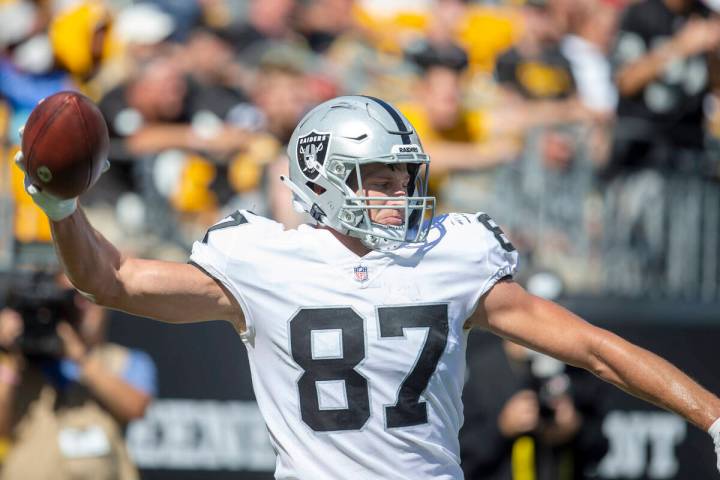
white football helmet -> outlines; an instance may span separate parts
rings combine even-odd
[[[435,197],[426,196],[430,158],[423,151],[419,138],[409,121],[394,107],[382,100],[367,96],[341,96],[323,103],[313,109],[299,122],[289,142],[287,151],[290,159],[289,178],[282,176],[282,181],[292,190],[296,209],[309,213],[317,222],[341,233],[359,238],[369,248],[379,250],[394,248],[405,242],[423,242],[427,235],[432,217],[435,209]],[[408,195],[401,197],[376,197],[358,196],[348,184],[349,175],[355,175],[359,192],[363,190],[361,166],[369,163],[406,164],[411,177]],[[404,209],[404,224],[399,226],[384,225],[370,221],[369,210],[379,208]],[[367,205],[371,201],[395,201],[392,205]]]

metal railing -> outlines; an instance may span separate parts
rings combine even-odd
[[[716,179],[700,173],[665,171],[650,169],[621,172],[611,180],[601,180],[593,165],[588,139],[589,131],[579,126],[565,126],[563,132],[572,135],[576,149],[571,161],[565,169],[546,169],[540,145],[545,129],[535,130],[527,136],[524,151],[516,161],[490,172],[462,175],[451,181],[447,191],[452,209],[487,212],[504,228],[521,253],[521,272],[550,271],[560,276],[570,294],[608,295],[634,298],[671,299],[710,302],[720,301],[720,185]]]
[[[604,234],[603,263],[605,267],[605,289],[608,293],[651,298],[672,298],[710,302],[720,299],[719,267],[720,219],[720,185],[714,180],[697,176],[644,170],[618,177],[610,184],[605,193],[606,220]]]

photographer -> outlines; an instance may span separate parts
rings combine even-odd
[[[520,345],[483,336],[477,336],[469,342],[483,342],[478,348],[468,348],[469,379],[482,379],[482,381],[471,380],[464,386],[463,399],[465,406],[465,421],[460,437],[463,470],[468,480],[478,479],[507,480],[515,478],[534,478],[538,480],[563,480],[592,478],[592,470],[607,451],[607,442],[601,432],[602,409],[599,382],[577,369],[568,367],[554,359],[531,351]]]
[[[60,284],[51,276],[35,274],[30,280],[20,281],[14,280],[8,296],[6,308],[0,310],[0,347],[4,350],[0,364],[0,433],[9,443],[0,474],[0,480],[22,478],[63,480],[68,479],[138,479],[138,473],[131,461],[124,443],[124,428],[129,421],[143,416],[155,389],[155,368],[148,355],[105,342],[106,312]]]

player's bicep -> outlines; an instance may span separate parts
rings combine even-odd
[[[485,328],[502,337],[559,359],[567,363],[584,368],[592,368],[595,362],[595,345],[607,332],[590,324],[558,304],[530,294],[514,281],[500,281],[481,300],[480,304],[472,319],[474,325]]]
[[[237,327],[242,327],[243,323],[242,311],[231,293],[215,279],[203,270],[195,265],[154,260],[127,259],[118,272],[119,293],[112,299],[112,303],[109,307],[119,309],[136,315],[173,323],[185,323],[212,320],[229,320]]]

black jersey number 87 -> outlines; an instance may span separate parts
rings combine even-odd
[[[365,357],[365,332],[364,319],[350,307],[334,307],[330,308],[306,308],[299,310],[290,322],[290,342],[293,359],[304,371],[298,381],[298,387],[302,420],[315,431],[322,432],[362,429],[370,416],[369,383],[355,368]],[[448,319],[447,304],[425,305],[378,307],[377,312],[381,338],[404,337],[406,328],[427,328],[428,332],[417,361],[400,386],[396,403],[385,407],[386,428],[404,427],[427,423],[427,405],[419,398],[426,388],[446,345],[448,333]],[[340,355],[329,358],[314,358],[312,348],[312,331],[339,330],[342,339]],[[342,381],[344,385],[346,408],[320,408],[318,382],[334,382]]]

